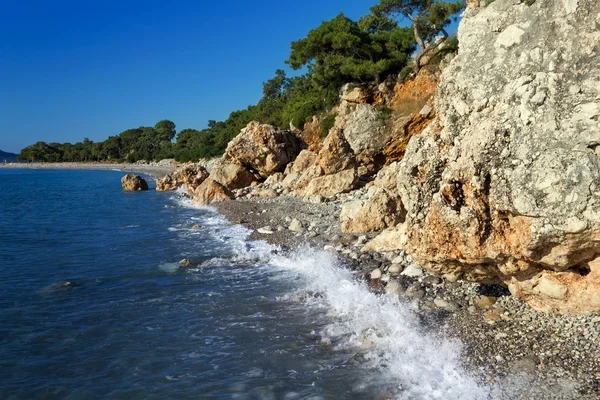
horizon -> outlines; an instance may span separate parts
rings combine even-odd
[[[173,7],[157,1],[131,1],[123,6],[115,1],[99,4],[80,4],[72,0],[55,3],[39,0],[33,4],[5,4],[0,7],[6,23],[1,26],[0,54],[0,73],[5,77],[0,94],[0,106],[4,111],[3,126],[6,133],[0,136],[0,150],[18,154],[23,148],[36,142],[80,142],[86,137],[95,142],[102,141],[127,129],[152,125],[165,118],[176,123],[178,132],[185,128],[204,129],[209,119],[224,120],[231,112],[256,103],[262,95],[262,83],[273,77],[278,67],[290,71],[283,62],[288,58],[291,41],[300,39],[310,30],[341,12],[354,19],[366,13],[376,1],[362,0],[349,4],[341,0],[333,0],[326,3],[310,0],[301,7],[283,8],[272,0],[251,5],[241,1],[225,4],[204,4],[188,1]]]

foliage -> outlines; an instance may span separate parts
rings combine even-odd
[[[402,69],[398,75],[398,82],[402,83],[406,81],[407,79],[413,72],[414,71],[412,66],[408,65]]]
[[[457,36],[451,36],[445,41],[443,45],[439,47],[439,48],[429,61],[429,65],[439,65],[442,60],[449,54],[454,54],[458,52],[458,48],[459,44]]]
[[[326,116],[321,122],[321,137],[326,137],[331,129],[332,129],[335,123],[335,120],[337,116],[337,113],[336,113]]]
[[[362,18],[357,22],[340,14],[334,19],[324,22],[317,28],[310,31],[306,38],[292,43],[290,56],[287,62],[292,69],[299,69],[307,65],[314,80],[321,86],[326,86],[331,84],[339,86],[343,83],[357,80],[362,81],[373,80],[377,83],[391,73],[400,69],[406,64],[409,55],[414,49],[414,39],[410,30],[406,28],[401,28],[393,21],[388,18],[369,15]]]
[[[484,7],[486,7],[490,5],[490,4],[494,2],[494,0],[485,0],[484,5]]]
[[[419,47],[419,51],[416,57],[416,72],[421,68],[420,61],[424,54],[435,49],[448,37],[445,27],[451,22],[451,18],[464,8],[464,1],[449,2],[442,0],[381,0],[378,4],[371,8],[373,14],[381,18],[405,18],[411,21],[414,37]],[[442,40],[435,39],[442,33]]]
[[[391,121],[392,115],[392,111],[389,107],[385,106],[380,106],[378,107],[377,108],[377,120],[380,125],[384,126],[388,125]]]

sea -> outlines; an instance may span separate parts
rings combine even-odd
[[[409,306],[398,299],[373,293],[332,253],[304,246],[288,252],[261,241],[248,240],[250,230],[231,223],[211,208],[195,208],[178,192],[126,192],[121,189],[119,171],[96,171],[0,169],[0,399],[446,399],[488,399],[491,392],[460,364],[461,344],[422,327]],[[179,261],[188,259],[192,266],[180,269]]]

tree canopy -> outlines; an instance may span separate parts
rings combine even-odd
[[[419,51],[416,57],[416,70],[420,69],[420,61],[424,54],[433,50],[441,44],[448,36],[445,28],[450,24],[452,16],[456,14],[464,8],[464,1],[448,2],[444,0],[380,0],[379,3],[371,8],[372,14],[380,18],[385,18],[385,17],[397,19],[406,18],[411,21],[414,38],[419,46]],[[434,43],[435,38],[440,34],[441,34],[443,39]]]

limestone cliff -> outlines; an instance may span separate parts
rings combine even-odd
[[[431,271],[478,281],[506,282],[513,293],[539,309],[577,313],[600,311],[600,3],[595,0],[542,0],[523,2],[515,0],[496,0],[488,6],[471,8],[464,13],[458,32],[460,47],[458,55],[444,71],[435,97],[436,119],[422,134],[411,139],[397,179],[398,189],[406,212],[407,249],[415,260]]]

